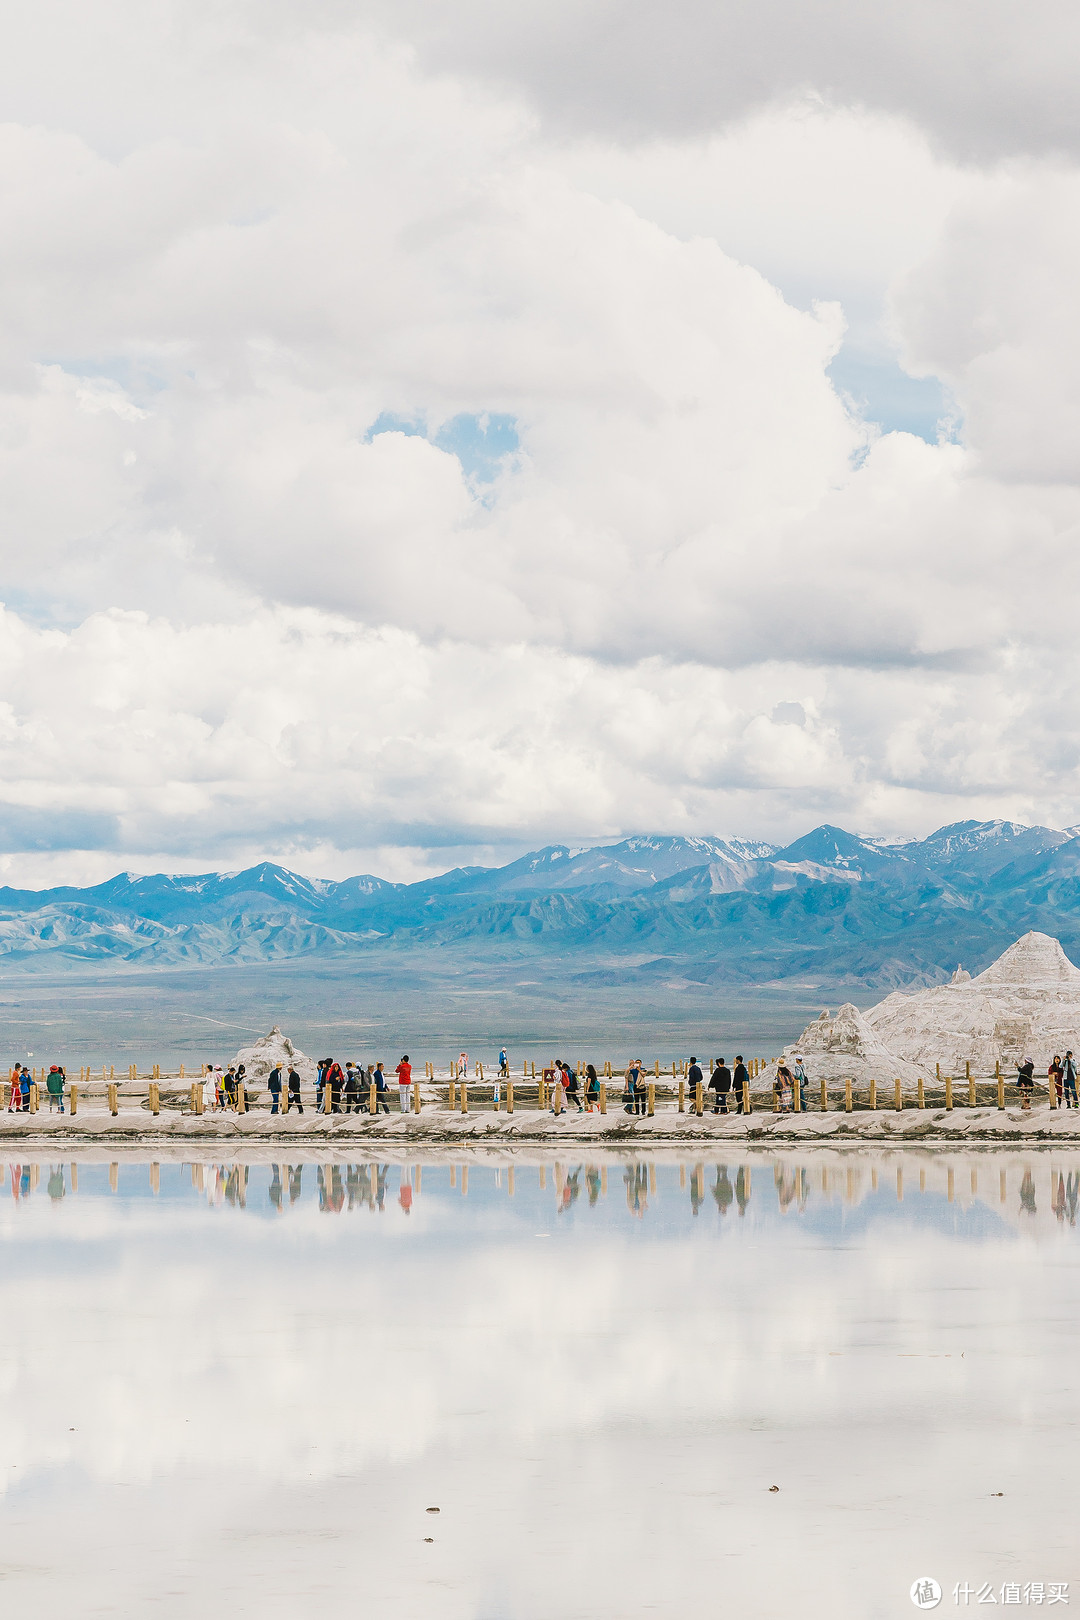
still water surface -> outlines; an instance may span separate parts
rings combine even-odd
[[[910,1583],[927,1574],[945,1589],[939,1613],[986,1612],[976,1594],[1069,1586],[1070,1608],[1080,1604],[1077,1502],[1080,1155],[847,1151],[727,1152],[726,1158],[665,1153],[582,1159],[511,1155],[340,1159],[167,1161],[33,1158],[3,1164],[2,1249],[0,1590],[7,1614],[289,1617],[384,1613],[402,1620],[624,1620],[631,1616],[897,1616],[913,1614]]]

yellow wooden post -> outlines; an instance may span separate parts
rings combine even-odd
[[[970,1060],[965,1060],[965,1077],[970,1081],[971,1073],[971,1065]]]
[[[939,1083],[941,1078],[940,1067],[940,1063],[935,1064],[936,1072],[936,1078]]]
[[[246,1113],[247,1109],[246,1100],[246,1087],[244,1081],[240,1080],[237,1085],[237,1113]],[[330,1096],[330,1089],[328,1084],[325,1089],[327,1098]]]
[[[749,1080],[743,1081],[743,1107],[744,1115],[749,1115],[752,1111],[751,1106],[750,1089]]]
[[[999,1073],[997,1084],[997,1090],[998,1094],[997,1105],[999,1110],[1003,1110],[1005,1106],[1005,1084],[1004,1079]]]
[[[649,1083],[647,1090],[647,1112],[649,1116],[655,1115],[655,1083]]]
[[[449,1109],[454,1110],[457,1105],[455,1081],[452,1076],[449,1081],[448,1097]]]
[[[898,1077],[895,1081],[895,1110],[901,1111],[903,1106],[902,1088],[901,1081]]]
[[[851,1076],[845,1077],[845,1112],[852,1112],[852,1085]]]
[[[117,1087],[115,1083],[109,1083],[107,1087],[108,1105],[110,1113],[114,1118],[118,1115],[118,1110]]]
[[[995,1079],[1000,1078],[1000,1061],[995,1059]]]
[[[70,1112],[73,1117],[77,1113],[78,1099],[78,1094],[79,1088],[77,1084],[73,1084],[70,1088],[70,1094],[69,1098],[70,1104]]]
[[[1048,1076],[1048,1087],[1049,1105],[1052,1110],[1057,1108],[1056,1086],[1053,1078]]]
[[[149,1088],[149,1102],[150,1110],[153,1116],[158,1116],[160,1111],[159,1094],[159,1088],[157,1082],[151,1082]]]
[[[332,1110],[332,1088],[329,1080],[328,1075],[324,1075],[323,1092],[323,1110],[324,1114],[330,1114]]]
[[[531,1075],[530,1076],[531,1080],[536,1078],[535,1064],[535,1060],[530,1060]]]
[[[660,1068],[659,1063],[658,1059],[654,1061],[654,1074],[655,1078],[659,1078]]]
[[[869,1087],[869,1106],[872,1111],[876,1110],[877,1106],[876,1077],[871,1076]]]
[[[703,1116],[703,1082],[697,1081],[694,1088],[695,1094],[695,1112],[698,1117]]]
[[[201,1090],[194,1082],[190,1087],[190,1101],[189,1103],[190,1111],[193,1115],[199,1112],[197,1101],[197,1092]]]
[[[421,1102],[420,1085],[417,1079],[413,1085],[413,1113],[417,1115],[421,1114]]]
[[[114,1067],[110,1064],[109,1075],[110,1079],[115,1079],[115,1072]]]
[[[678,1113],[685,1113],[685,1081],[680,1080],[678,1090]]]
[[[925,1109],[925,1100],[924,1081],[920,1074],[918,1081],[918,1094],[917,1105],[920,1110]]]
[[[376,1084],[372,1081],[369,1086],[369,1114],[373,1117],[376,1115],[378,1106],[378,1093]]]
[[[179,1078],[183,1079],[186,1078],[185,1071],[185,1067],[183,1063],[181,1063],[179,1069]]]
[[[793,1112],[802,1112],[801,1091],[801,1084],[799,1080],[793,1077],[793,1085],[792,1089],[793,1099]]]
[[[826,1078],[822,1077],[820,1084],[820,1105],[823,1112],[828,1111],[827,1084]]]
[[[968,1105],[973,1109],[976,1105],[976,1082],[974,1078],[969,1075],[968,1088]]]
[[[467,1083],[464,1077],[460,1082],[459,1088],[460,1106],[460,1111],[463,1115],[468,1113],[468,1106]]]
[[[599,1110],[602,1116],[607,1114],[607,1092],[606,1083],[601,1081],[599,1091]]]
[[[478,1061],[477,1066],[479,1082],[483,1082],[484,1077],[483,1066],[482,1061]]]
[[[951,1111],[953,1107],[952,1082],[952,1076],[947,1076],[945,1080],[945,1109]]]
[[[39,1108],[39,1091],[38,1084],[35,1080],[30,1087],[30,1113],[36,1113]]]
[[[514,1114],[514,1088],[512,1079],[508,1079],[506,1088],[507,1098],[507,1111],[508,1115]],[[511,1194],[512,1192],[512,1182],[513,1170],[512,1167],[509,1173],[511,1178]]]

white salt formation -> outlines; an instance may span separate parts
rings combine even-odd
[[[842,1007],[834,1019],[823,1013],[788,1053],[804,1052],[810,1077],[843,1078],[849,1074],[859,1084],[881,1075],[882,1062],[909,1087],[920,1072],[929,1079],[939,1063],[942,1075],[963,1076],[969,1062],[973,1076],[993,1076],[997,1062],[1006,1078],[1013,1078],[1018,1064],[1029,1057],[1035,1064],[1036,1078],[1044,1077],[1053,1054],[1080,1053],[1080,971],[1066,956],[1058,940],[1032,931],[1008,948],[992,965],[973,978],[959,967],[950,983],[910,994],[895,992],[861,1016],[853,1006]]]
[[[287,1078],[289,1067],[296,1067],[304,1086],[314,1085],[316,1077],[316,1063],[295,1047],[290,1039],[275,1025],[268,1034],[260,1038],[251,1047],[240,1050],[236,1057],[236,1063],[245,1065],[248,1084],[264,1084],[273,1067],[280,1065],[283,1070],[283,1079]]]
[[[864,1085],[873,1077],[879,1085],[892,1084],[898,1077],[907,1085],[917,1085],[918,1070],[887,1047],[863,1015],[853,1004],[844,1004],[833,1018],[826,1010],[804,1031],[799,1043],[788,1051],[789,1060],[795,1053],[803,1056],[807,1075],[816,1080],[842,1080],[849,1076]]]

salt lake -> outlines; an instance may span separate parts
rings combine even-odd
[[[447,1153],[318,1153],[285,1163],[266,1149],[187,1148],[185,1161],[96,1148],[62,1159],[8,1148],[1,1213],[0,1587],[8,1612],[117,1616],[297,1616],[384,1611],[403,1620],[622,1620],[638,1614],[874,1617],[912,1614],[911,1583],[926,1576],[942,1587],[941,1613],[1006,1604],[1080,1603],[1075,1467],[1080,1397],[1079,1153],[1060,1151],[826,1149],[617,1152],[462,1149]]]

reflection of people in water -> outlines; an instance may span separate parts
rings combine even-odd
[[[287,1165],[289,1188],[289,1203],[295,1203],[302,1195],[302,1181],[303,1165]]]
[[[704,1166],[700,1163],[694,1167],[690,1179],[690,1200],[693,1217],[697,1217],[704,1200]]]
[[[589,1165],[586,1170],[586,1184],[590,1206],[595,1206],[598,1202],[601,1190],[601,1180],[599,1169],[593,1165]]]
[[[1066,1207],[1064,1177],[1059,1173],[1055,1187],[1052,1183],[1052,1200],[1051,1207],[1058,1221],[1063,1224]]]
[[[1025,1169],[1020,1190],[1020,1204],[1023,1211],[1032,1215],[1037,1214],[1035,1198],[1035,1184],[1030,1169]]]
[[[272,1163],[272,1175],[269,1190],[269,1200],[274,1208],[280,1212],[283,1208],[283,1193],[279,1163]]]
[[[643,1164],[627,1165],[624,1170],[624,1182],[626,1189],[627,1206],[631,1213],[639,1218],[643,1218],[648,1206],[647,1198],[648,1180],[647,1167]]]
[[[63,1165],[55,1165],[50,1167],[50,1174],[47,1186],[48,1197],[56,1202],[65,1196]]]
[[[736,1173],[735,1194],[740,1217],[745,1216],[751,1193],[750,1170],[746,1167],[740,1167]]]
[[[726,1216],[735,1195],[728,1174],[727,1165],[721,1165],[717,1167],[712,1194],[721,1216]]]

